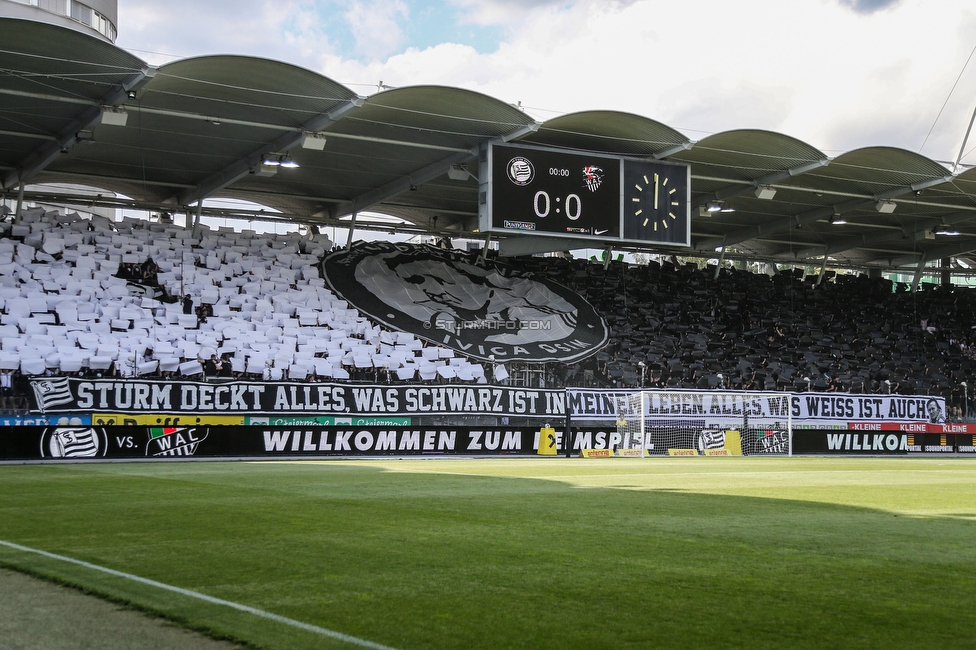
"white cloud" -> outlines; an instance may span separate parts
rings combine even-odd
[[[174,59],[205,54],[244,54],[278,59],[301,65],[311,61],[323,51],[334,51],[312,0],[216,0],[205,2],[193,0],[120,0],[118,44],[154,64],[166,63]]]
[[[406,42],[401,23],[410,17],[403,0],[378,0],[357,4],[342,16],[353,33],[363,61],[342,57],[332,45],[333,27],[314,20],[315,2],[308,0],[213,2],[123,0],[120,34],[134,31],[149,47],[181,54],[217,50],[262,54],[305,65],[367,94],[379,80],[395,86],[435,83],[469,88],[511,103],[519,101],[539,118],[586,109],[624,110],[657,119],[698,140],[707,133],[740,128],[759,128],[784,132],[832,154],[863,146],[880,144],[918,150],[972,47],[976,10],[968,0],[941,0],[936,10],[925,0],[737,0],[638,1],[634,2],[457,1],[467,22],[497,27],[505,36],[495,51],[480,53],[464,42],[417,48]],[[940,160],[955,157],[976,96],[976,64],[973,60],[922,153]],[[304,20],[293,20],[302,10],[309,13]]]
[[[376,60],[394,53],[404,44],[404,34],[398,22],[408,18],[409,10],[405,3],[398,0],[374,0],[370,2],[353,2],[344,15],[355,38],[357,51],[372,60]]]

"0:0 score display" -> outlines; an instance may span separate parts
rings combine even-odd
[[[650,242],[681,246],[690,246],[690,167],[654,160],[640,160],[592,153],[510,144],[492,144],[482,165],[481,178],[487,178],[488,190],[479,212],[480,230],[521,235],[541,234],[603,241]]]

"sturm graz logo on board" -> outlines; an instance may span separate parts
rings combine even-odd
[[[369,317],[390,327],[454,349],[463,354],[483,360],[543,362],[553,361],[570,362],[589,356],[606,344],[609,332],[606,322],[584,298],[570,289],[549,280],[528,277],[489,261],[485,267],[471,263],[469,254],[460,251],[385,242],[370,242],[334,253],[324,261],[325,278],[335,292]]]
[[[89,427],[56,427],[46,429],[42,432],[40,444],[40,453],[42,458],[96,458],[105,456],[107,449],[107,437],[104,429]]]
[[[519,156],[512,159],[507,166],[508,177],[515,185],[522,186],[528,185],[534,179],[535,173],[533,164],[525,157]]]

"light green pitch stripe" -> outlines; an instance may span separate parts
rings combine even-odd
[[[57,560],[70,563],[123,578],[211,603],[228,607],[348,643],[376,650],[395,650],[394,648],[317,626],[309,624],[252,607],[206,595],[198,592],[181,588],[131,574],[115,570],[72,558],[0,540],[0,545],[24,552],[32,553]]]

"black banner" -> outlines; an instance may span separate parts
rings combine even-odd
[[[539,443],[540,429],[496,427],[318,427],[293,426],[277,427],[243,426],[109,427],[86,426],[82,427],[23,427],[0,430],[0,460],[170,459],[196,457],[258,457],[343,456],[518,455],[536,455]],[[574,430],[574,446],[601,449],[620,447],[623,437],[614,430]],[[563,438],[562,430],[555,432],[557,450],[561,449]]]
[[[885,455],[904,455],[911,451],[909,444],[909,434],[892,431],[878,431],[874,432],[850,431],[841,429],[817,430],[796,429],[793,433],[793,454]]]
[[[453,349],[469,357],[500,363],[511,361],[544,362],[550,361],[571,362],[592,355],[608,342],[609,330],[606,322],[581,295],[550,280],[495,267],[490,260],[486,266],[470,263],[468,254],[461,251],[386,242],[369,242],[327,256],[323,266],[326,280],[336,293],[372,319],[389,327]]]
[[[556,417],[564,414],[566,391],[479,385],[367,385],[343,383],[258,382],[236,381],[223,383],[153,380],[95,380],[72,378],[32,380],[38,411],[55,409],[60,413],[81,412],[201,414],[271,414],[281,416],[289,414],[356,415],[379,417],[386,415],[479,415]]]

